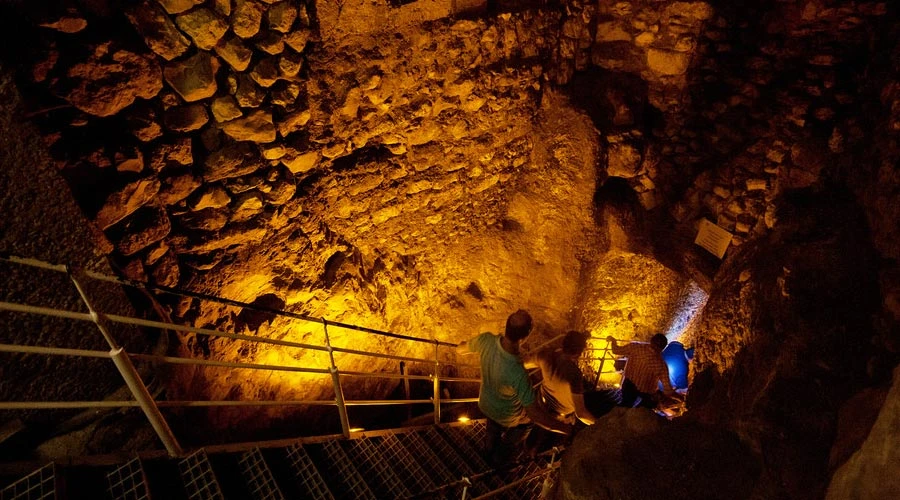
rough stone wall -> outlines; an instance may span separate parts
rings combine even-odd
[[[692,416],[733,429],[758,453],[762,463],[762,476],[757,487],[758,497],[820,498],[824,492],[822,478],[828,475],[829,451],[837,429],[838,414],[843,404],[860,388],[876,382],[867,371],[871,359],[877,355],[872,317],[880,307],[877,277],[878,270],[876,254],[870,246],[858,244],[867,235],[863,211],[847,191],[825,191],[820,193],[798,192],[779,200],[781,221],[770,236],[740,249],[740,253],[724,264],[702,316],[696,346],[695,372],[689,403]]]
[[[786,2],[779,5],[730,6],[707,2],[571,2],[563,25],[554,78],[558,83],[579,82],[578,72],[601,68],[607,72],[603,80],[613,80],[623,74],[639,75],[646,88],[610,85],[605,92],[608,110],[602,124],[609,147],[608,175],[627,179],[648,210],[665,203],[677,221],[689,224],[704,215],[734,234],[735,246],[770,230],[775,222],[773,200],[783,191],[819,184],[836,167],[838,156],[860,126],[843,120],[857,109],[865,89],[857,84],[865,69],[866,51],[888,9],[885,2]],[[656,117],[642,113],[649,106]]]
[[[591,204],[597,159],[596,131],[563,97],[546,94],[542,62],[555,44],[558,12],[527,11],[481,20],[438,20],[395,32],[373,33],[321,22],[312,3],[240,1],[166,2],[147,0],[119,9],[71,11],[46,21],[33,38],[40,59],[28,75],[33,103],[60,168],[80,204],[114,249],[110,255],[127,277],[424,337],[460,340],[482,330],[498,330],[511,310],[530,308],[546,334],[567,328],[591,231]],[[185,369],[171,384],[169,397],[299,399],[331,396],[329,379],[249,373],[241,385],[201,370]],[[324,340],[321,325],[253,318],[249,312],[191,299],[166,299],[174,317],[199,325],[317,344]],[[186,334],[182,344],[185,355],[230,360],[326,367],[327,357],[271,350]],[[434,349],[386,340],[376,348],[430,358]],[[330,333],[335,345],[358,348],[359,335],[333,328]],[[392,384],[388,381],[375,388],[359,384],[347,396],[368,398]],[[366,369],[396,371],[396,361],[369,364]],[[212,424],[231,425],[237,416],[222,416]],[[338,360],[345,370],[360,360]]]
[[[293,232],[299,237],[295,249],[329,239],[378,247],[413,255],[418,244],[439,234],[474,230],[498,210],[496,194],[528,160],[532,145],[527,135],[541,87],[539,67],[509,60],[535,60],[551,40],[541,35],[552,19],[524,14],[488,26],[483,22],[440,23],[417,34],[378,39],[344,52],[317,45],[308,6],[302,3],[217,2],[213,4],[147,1],[124,12],[153,54],[136,44],[123,49],[123,40],[91,44],[91,26],[77,33],[57,33],[51,40],[47,59],[35,67],[33,78],[78,109],[54,146],[81,203],[116,247],[117,258],[131,275],[174,287],[216,270],[221,261],[278,232]],[[322,271],[333,252],[306,252],[325,260],[309,264]],[[474,204],[489,217],[471,218]]]
[[[695,114],[688,117],[687,125],[696,136],[694,144],[705,162],[719,161],[699,175],[672,212],[678,220],[689,220],[701,213],[736,235],[732,243],[738,245],[770,230],[776,224],[774,199],[786,191],[825,184],[840,176],[840,155],[853,135],[861,133],[856,118],[852,119],[869,90],[858,83],[865,73],[863,62],[887,9],[884,2],[851,2],[830,6],[815,2],[786,3],[762,15],[737,9],[724,12],[704,35],[703,60],[693,82]],[[760,16],[764,21],[754,30],[747,19]]]
[[[566,1],[567,14],[561,30],[559,46],[555,56],[552,78],[558,84],[584,85],[577,76],[579,72],[600,69],[603,93],[593,98],[605,101],[606,117],[596,117],[605,136],[609,152],[607,171],[609,176],[627,179],[631,187],[637,192],[644,207],[651,210],[665,200],[656,185],[673,179],[662,177],[660,170],[684,163],[685,145],[690,139],[680,139],[686,112],[692,106],[688,94],[692,61],[696,61],[702,34],[714,10],[707,2],[614,2],[605,0],[595,3]],[[647,111],[661,114],[661,119],[648,120]],[[640,86],[633,80],[623,79],[622,75],[639,76]],[[654,130],[655,126],[664,126],[659,130]]]

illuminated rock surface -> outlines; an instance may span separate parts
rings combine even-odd
[[[113,266],[122,276],[428,339],[457,342],[484,330],[499,331],[507,314],[521,307],[532,311],[537,325],[532,345],[572,328],[642,340],[660,330],[697,348],[689,415],[724,435],[737,434],[760,466],[751,489],[758,498],[812,498],[824,496],[828,477],[861,443],[865,432],[843,433],[838,452],[830,449],[847,403],[882,383],[897,361],[900,293],[898,210],[899,108],[897,6],[884,2],[636,2],[318,1],[147,0],[130,4],[125,13],[93,1],[63,15],[86,22],[66,30],[35,3],[2,18],[8,23],[36,19],[27,36],[5,44],[16,48],[28,114],[44,135],[53,160]],[[170,399],[332,399],[329,376],[253,372],[230,376],[214,369],[178,369],[164,383]],[[238,307],[168,297],[159,306],[177,322],[316,345],[324,342],[322,325],[258,316]],[[173,420],[200,441],[221,439],[225,428],[261,437],[307,418],[302,432],[334,432],[332,414],[276,409],[181,411]],[[171,354],[217,360],[328,367],[328,356],[185,334],[172,338]],[[390,339],[365,345],[357,333],[330,328],[334,345],[431,358],[434,349]],[[703,218],[734,236],[722,263],[692,243]],[[347,385],[347,398],[372,399],[394,391],[394,380]],[[396,360],[372,363],[346,354],[337,361],[342,370],[398,372]],[[431,364],[410,365],[412,373],[430,373]],[[452,352],[440,351],[441,362],[454,361]]]

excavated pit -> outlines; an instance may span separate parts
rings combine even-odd
[[[887,397],[898,356],[900,125],[898,7],[885,2],[791,1],[732,6],[730,2],[596,2],[144,0],[124,7],[98,0],[60,1],[42,5],[14,1],[3,5],[2,105],[2,252],[108,270],[128,279],[420,338],[456,343],[483,331],[499,331],[508,313],[525,307],[537,320],[532,346],[573,328],[640,341],[659,331],[696,349],[687,417],[666,430],[635,415],[618,415],[584,435],[564,468],[558,498],[646,498],[683,479],[669,497],[822,498],[833,474],[832,492],[847,491],[896,463],[896,453],[884,458],[866,436],[896,436],[896,400]],[[335,397],[329,375],[143,366],[159,394],[171,400],[329,399]],[[340,432],[333,409],[166,409],[176,433],[192,444],[215,442],[228,433],[249,439]],[[140,295],[127,296],[140,314],[254,336],[323,345],[323,325],[188,297],[160,294],[153,305]],[[154,446],[152,433],[112,431],[84,415],[31,412],[2,417],[8,427],[29,429],[4,443],[44,444],[32,456],[100,453]],[[328,354],[196,335],[117,331],[129,349],[210,360],[329,368]],[[42,363],[6,353],[22,370],[4,370],[0,394],[9,401],[66,395],[87,400],[113,395],[119,383],[112,371],[91,386],[97,366],[56,365],[69,384],[46,385]],[[597,473],[631,478],[658,466],[626,435],[602,441],[623,426],[658,446],[684,447],[706,432],[682,467],[639,490],[618,483],[601,487],[577,472],[581,459]],[[76,348],[105,348],[92,327],[54,334],[58,324],[22,321],[4,312],[3,343],[34,343],[76,338]],[[334,346],[432,359],[435,347],[332,327],[328,332]],[[61,283],[6,270],[4,299],[45,298],[61,308],[78,308],[77,299],[58,297]],[[732,482],[715,494],[684,477],[720,453],[736,466]],[[693,243],[703,219],[730,233],[730,245],[721,260]],[[346,384],[347,399],[385,398],[402,390],[396,379]],[[339,355],[341,370],[399,373],[399,362]],[[351,409],[351,422],[395,422],[404,412]],[[473,396],[478,388],[454,383],[445,387],[455,397]],[[437,354],[448,376],[456,356],[445,348]],[[428,375],[431,365],[410,363],[406,373]],[[608,445],[618,454],[594,457],[589,450]],[[879,481],[884,498],[898,485]],[[128,302],[117,290],[103,301]]]

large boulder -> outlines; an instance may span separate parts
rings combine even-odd
[[[730,500],[750,497],[759,468],[755,457],[736,435],[727,431],[685,420],[671,422],[644,408],[628,409],[619,407],[597,420],[596,424],[580,432],[563,457],[556,494],[556,500],[584,500],[695,499],[700,498]]]
[[[896,438],[900,433],[900,367],[894,370],[892,387],[883,406],[862,447],[845,463],[836,471],[828,488],[826,496],[827,500],[890,498],[900,498],[900,477],[897,473],[900,468],[900,449],[896,445]]]
[[[148,47],[166,60],[170,61],[182,55],[190,46],[190,42],[177,28],[170,18],[158,3],[152,0],[145,0],[131,4],[125,9],[126,16],[138,32],[144,39]]]
[[[130,105],[138,98],[149,99],[157,95],[162,87],[162,81],[160,68],[153,59],[125,50],[110,51],[109,45],[105,44],[97,47],[92,56],[86,60],[71,67],[67,73],[68,78],[59,84],[59,93],[78,109],[96,116],[111,116]]]
[[[219,66],[218,59],[204,52],[199,52],[192,57],[167,65],[164,70],[165,79],[169,84],[185,101],[192,102],[210,97],[215,94],[217,87],[215,76]]]
[[[778,200],[778,223],[769,237],[743,246],[720,268],[698,326],[695,375],[688,402],[693,415],[708,422],[740,431],[743,438],[766,457],[757,493],[768,498],[821,498],[827,483],[829,453],[838,423],[839,408],[863,385],[869,383],[867,368],[874,333],[870,319],[879,304],[874,255],[861,210],[846,193],[805,191],[794,192]]]
[[[95,217],[96,224],[102,229],[106,229],[133,213],[153,199],[160,190],[161,184],[159,180],[154,177],[148,177],[130,183],[120,190],[110,195]]]

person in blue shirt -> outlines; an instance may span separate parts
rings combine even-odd
[[[688,365],[693,356],[694,348],[685,349],[684,345],[676,340],[668,344],[662,352],[663,361],[667,364],[672,387],[676,389],[686,389],[688,386]]]

